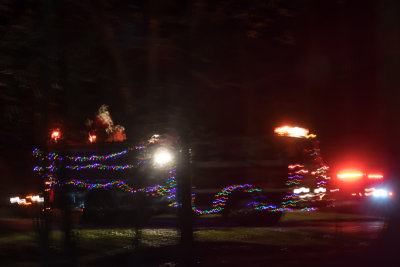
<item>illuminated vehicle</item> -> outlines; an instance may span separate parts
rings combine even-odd
[[[335,206],[343,208],[357,209],[364,212],[368,212],[385,211],[389,209],[394,198],[395,193],[393,191],[382,173],[368,172],[364,172],[352,169],[354,170],[345,170],[338,173],[334,182],[334,187],[329,190],[336,199]]]

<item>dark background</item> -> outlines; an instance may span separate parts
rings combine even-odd
[[[286,122],[306,127],[321,140],[322,154],[329,165],[337,169],[350,163],[381,171],[395,179],[399,152],[399,79],[398,70],[400,66],[400,4],[396,1],[317,1],[262,1],[216,0],[180,1],[56,1],[55,0],[0,1],[0,167],[3,192],[13,192],[34,183],[31,170],[31,150],[38,145],[44,146],[50,128],[59,125],[68,140],[86,140],[85,119],[94,117],[101,104],[108,104],[115,123],[125,126],[129,141],[135,142],[158,132],[178,129],[178,133],[188,134],[192,142],[217,141],[231,138],[248,139],[272,135],[274,127]]]

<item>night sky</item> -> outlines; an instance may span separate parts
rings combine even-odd
[[[124,1],[105,1],[93,2],[63,0],[51,5],[51,1],[23,1],[3,4],[0,51],[2,124],[2,160],[6,163],[8,151],[17,149],[21,153],[39,143],[48,126],[60,121],[71,137],[78,138],[85,129],[85,120],[93,117],[100,105],[108,104],[115,123],[125,126],[131,140],[148,134],[160,127],[184,127],[197,139],[218,140],[225,137],[245,137],[271,135],[275,126],[286,123],[307,127],[320,138],[322,154],[330,165],[339,166],[349,161],[362,163],[368,167],[392,172],[397,169],[400,104],[398,71],[400,67],[400,4],[395,1],[191,1],[185,4],[178,1],[132,1],[128,4]],[[4,162],[1,169],[8,169]]]

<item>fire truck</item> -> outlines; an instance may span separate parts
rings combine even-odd
[[[353,168],[354,169],[347,169],[340,171],[337,173],[333,182],[330,191],[332,195],[336,200],[334,205],[338,210],[357,212],[370,213],[384,215],[389,212],[392,206],[394,205],[395,193],[391,184],[382,172],[374,172],[366,170],[361,170]]]

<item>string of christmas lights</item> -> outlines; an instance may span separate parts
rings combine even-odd
[[[115,159],[127,154],[128,152],[136,150],[142,150],[147,148],[147,146],[137,146],[133,147],[130,147],[122,151],[110,154],[104,155],[79,156],[66,156],[65,158],[71,161],[80,162],[101,161],[109,160],[111,159]],[[63,160],[63,159],[59,154],[55,153],[49,153],[46,155],[47,154],[43,151],[36,148],[32,152],[34,157],[40,159],[45,160],[43,159],[52,160]]]
[[[117,179],[110,181],[98,180],[102,182],[93,182],[93,179],[87,180],[72,179],[62,184],[65,185],[71,185],[80,188],[89,190],[96,189],[107,189],[116,188],[124,192],[134,193],[143,192],[150,196],[154,196],[165,197],[171,207],[178,207],[176,200],[177,182],[176,184],[175,170],[170,170],[165,185],[159,185],[148,187],[134,188],[130,186],[122,179]],[[214,200],[210,209],[199,209],[194,205],[196,196],[192,194],[192,209],[195,214],[199,215],[219,213],[226,208],[228,202],[233,192],[240,190],[247,193],[258,192],[263,191],[250,184],[244,184],[240,185],[232,185],[224,188],[214,196]],[[56,176],[56,162],[64,159],[59,154],[53,153],[46,153],[36,148],[33,152],[33,157],[43,160],[47,160],[49,165],[47,167],[35,166],[33,170],[43,177],[45,181],[45,185],[49,188],[58,183]],[[292,189],[283,199],[280,207],[260,202],[250,202],[247,205],[255,210],[261,210],[271,212],[290,211],[295,207],[300,195],[294,193]],[[137,146],[115,153],[106,155],[78,156],[64,156],[68,161],[79,162],[104,161],[118,158],[133,150],[141,150],[147,148],[144,146]],[[93,169],[102,170],[124,170],[138,167],[148,162],[140,161],[135,164],[121,165],[106,165],[98,163],[83,165],[69,165],[64,168],[78,171],[81,170]],[[289,170],[286,185],[293,189],[297,187],[301,182],[304,174],[308,174],[308,170],[304,169],[304,165],[298,164],[288,166]],[[311,173],[313,175],[325,175],[328,166],[324,166]],[[300,210],[308,211],[312,211],[316,208],[310,207],[306,207]],[[318,181],[317,187],[325,184],[325,181]],[[314,157],[319,153],[311,155]]]
[[[286,210],[287,209],[291,209],[297,206],[297,202],[298,202],[300,198],[299,194],[294,192],[301,183],[304,177],[302,174],[304,174],[308,173],[308,170],[303,169],[305,165],[299,164],[293,164],[288,166],[288,174],[287,180],[285,184],[289,189],[288,193],[283,197],[281,204],[281,208]]]
[[[150,196],[166,196],[169,201],[171,206],[176,206],[176,183],[175,170],[169,171],[169,176],[166,182],[167,185],[165,186],[158,185],[150,187],[134,188],[128,185],[125,181],[121,180],[114,180],[106,183],[102,182],[93,183],[88,180],[71,179],[63,184],[67,185],[71,185],[79,188],[83,188],[88,190],[97,189],[105,189],[116,188],[124,192],[133,193],[143,192]]]
[[[215,199],[213,202],[213,207],[210,209],[200,209],[196,207],[196,206],[192,204],[192,209],[197,215],[214,214],[219,213],[226,208],[227,202],[229,199],[230,194],[237,190],[241,190],[248,193],[255,192],[260,192],[263,190],[255,188],[252,184],[245,184],[243,185],[232,185],[224,188],[219,192],[215,195]],[[282,211],[282,209],[274,205],[266,205],[265,203],[251,202],[247,206],[252,206],[254,210],[264,210],[273,212]],[[193,203],[195,199],[193,194]]]
[[[103,161],[111,159],[115,159],[121,156],[126,154],[131,151],[136,150],[142,150],[148,148],[145,146],[134,146],[136,147],[131,147],[124,150],[123,151],[111,154],[99,156],[98,155],[86,156],[67,156],[66,158],[69,160],[77,162],[81,162],[98,161]]]
[[[178,203],[176,201],[176,183],[175,170],[169,171],[169,177],[166,182],[166,186],[157,185],[152,187],[144,187],[135,189],[122,180],[116,180],[105,183],[95,183],[83,180],[72,179],[64,184],[70,185],[90,190],[95,189],[105,189],[116,188],[122,191],[130,193],[144,192],[149,196],[158,196],[165,197],[169,202],[169,206],[178,207]],[[192,210],[198,215],[213,214],[220,213],[226,206],[230,194],[237,190],[242,190],[249,193],[254,192],[261,192],[261,189],[254,188],[254,186],[249,184],[242,185],[233,185],[223,188],[220,192],[215,195],[215,199],[213,202],[213,208],[201,210],[192,205]],[[264,210],[274,212],[288,210],[288,208],[280,208],[274,205],[268,205],[264,203],[253,202],[248,204],[252,206],[255,210]],[[193,193],[193,202],[196,195]]]
[[[66,169],[77,170],[77,171],[82,170],[89,169],[108,170],[113,170],[113,171],[129,169],[136,168],[143,164],[147,163],[147,161],[140,161],[136,163],[138,164],[119,165],[106,165],[98,163],[91,164],[85,165],[69,165],[65,167]]]
[[[320,200],[326,195],[326,189],[328,182],[329,178],[328,173],[329,168],[328,166],[324,164],[322,157],[320,153],[320,149],[318,143],[319,142],[313,142],[311,151],[309,152],[313,152],[310,155],[313,159],[318,168],[314,169],[316,170],[310,173],[313,175],[315,179],[316,183],[316,187],[314,190],[315,197]]]
[[[165,196],[169,192],[167,188],[163,186],[158,185],[151,187],[144,187],[136,189],[128,185],[125,181],[121,180],[115,180],[105,183],[95,183],[87,181],[81,180],[73,179],[64,183],[67,185],[71,185],[75,186],[79,188],[84,188],[89,190],[96,189],[109,189],[114,187],[124,192],[133,193],[143,192],[149,195],[156,196],[154,195],[161,196]]]
[[[40,150],[37,148],[35,148],[32,153],[34,157],[43,160],[47,159],[48,160],[63,160],[62,156],[61,158],[57,153],[48,153],[47,156],[45,152]]]

